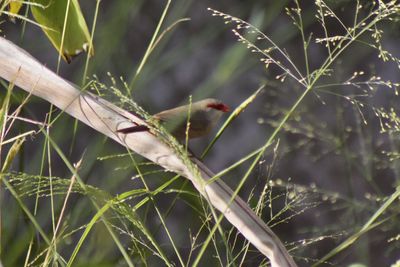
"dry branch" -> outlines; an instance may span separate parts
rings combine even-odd
[[[272,266],[297,266],[279,239],[272,231],[249,207],[242,199],[237,196],[232,200],[233,191],[220,179],[208,185],[205,182],[215,175],[201,162],[197,158],[192,158],[192,162],[198,167],[198,172],[187,166],[179,155],[169,146],[148,132],[126,135],[116,133],[116,129],[132,126],[133,122],[145,124],[142,119],[92,94],[78,91],[77,87],[63,79],[37,61],[25,51],[0,36],[0,77],[16,85],[26,91],[46,100],[77,119],[90,126],[97,131],[111,138],[117,142],[168,170],[175,172],[191,180],[198,191],[216,208],[224,214],[225,218],[239,230],[244,236],[249,241],[262,253],[270,259]]]

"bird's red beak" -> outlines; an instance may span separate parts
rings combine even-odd
[[[222,111],[223,112],[229,112],[230,110],[230,108],[226,105],[222,103],[211,103],[213,104],[208,104],[207,107]]]

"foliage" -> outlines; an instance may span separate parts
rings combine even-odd
[[[213,178],[226,180],[280,236],[299,265],[398,265],[399,201],[399,116],[398,99],[400,61],[397,50],[400,7],[399,1],[303,1],[295,0],[231,5],[206,9],[201,3],[186,1],[170,2],[162,9],[155,3],[120,1],[104,4],[107,10],[95,22],[98,37],[97,54],[84,67],[74,66],[69,69],[70,79],[87,81],[87,72],[94,76],[84,88],[109,99],[148,118],[156,102],[186,102],[209,95],[221,95],[239,106],[207,147],[203,156],[222,170]],[[47,117],[36,109],[39,101],[2,82],[0,119],[1,137],[1,230],[0,257],[4,266],[37,265],[150,265],[241,265],[267,266],[268,262],[242,238],[238,232],[223,222],[216,222],[214,211],[185,180],[167,172],[118,147],[63,115],[57,117],[52,108]],[[154,124],[154,128],[167,143],[174,144],[183,156],[187,147],[179,144],[158,125]],[[137,40],[145,38],[149,45],[126,49],[123,43],[130,39]],[[234,43],[218,19],[222,19],[239,43]],[[197,27],[197,11],[207,21]],[[182,88],[193,87],[198,82],[198,86],[189,93]],[[175,93],[163,92],[172,84]],[[12,34],[4,22],[0,27]],[[157,15],[145,12],[157,8]],[[214,45],[218,47],[217,51],[206,51]],[[99,10],[97,5],[93,10],[96,18]],[[136,23],[125,23],[130,16]],[[193,18],[192,22],[183,17],[188,14]],[[127,78],[115,78],[110,72]],[[64,125],[75,125],[67,130]]]

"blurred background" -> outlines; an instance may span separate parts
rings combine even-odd
[[[358,230],[394,191],[399,182],[397,111],[399,98],[395,87],[381,81],[399,82],[399,67],[395,60],[382,61],[378,51],[364,44],[370,41],[372,33],[367,33],[335,59],[328,73],[318,81],[317,88],[307,95],[278,135],[246,182],[239,195],[254,207],[266,186],[268,199],[262,217],[289,248],[299,266],[309,266]],[[239,42],[223,19],[212,15],[209,7],[249,22],[272,39],[289,56],[302,74],[306,73],[303,43],[300,33],[285,9],[295,7],[295,1],[177,1],[172,2],[162,26],[162,31],[181,18],[191,19],[177,24],[165,35],[151,54],[141,73],[133,83],[132,99],[151,114],[188,102],[191,95],[196,100],[212,96],[222,100],[234,109],[265,83],[262,93],[232,122],[204,160],[207,166],[217,172],[228,167],[263,145],[305,89],[289,76],[281,81],[282,70],[273,65],[267,68],[258,55]],[[122,89],[120,78],[130,83],[153,35],[166,4],[160,0],[143,1],[101,1],[93,40],[95,55],[90,59],[87,82],[95,78],[109,87],[113,78]],[[143,186],[138,179],[131,179],[136,173],[129,157],[109,157],[127,152],[124,148],[64,114],[51,129],[53,137],[71,162],[76,162],[85,154],[80,173],[86,183],[114,195]],[[362,266],[388,266],[399,260],[399,208],[393,204],[379,220],[381,224],[365,234],[350,247],[335,256],[328,265],[343,266],[358,263]],[[166,210],[174,203],[165,219],[185,259],[189,256],[191,235],[203,224],[196,210],[202,206],[199,198],[189,194],[174,194],[173,188],[196,192],[190,185],[181,177],[166,192],[155,197],[159,210]],[[4,266],[23,266],[32,232],[29,222],[11,195],[2,188],[2,249],[1,258]],[[12,23],[3,14],[0,26],[1,34],[27,51],[50,69],[57,70],[58,54],[39,27],[19,21]],[[315,39],[324,37],[325,30],[332,36],[344,34],[343,27],[334,19],[326,21],[326,29],[316,18],[318,8],[313,1],[300,1],[305,37],[311,37],[307,51],[310,73],[321,66],[328,56],[327,48]],[[98,225],[90,235],[76,261],[77,266],[125,266],[122,257],[103,226]],[[38,175],[48,175],[48,167],[42,168],[44,136],[39,134],[24,144],[24,149],[13,166],[12,171]],[[68,207],[68,231],[87,223],[93,212],[84,196],[75,193]],[[149,206],[138,212],[172,261],[179,266],[154,210]],[[388,50],[394,58],[399,57],[400,22],[393,20],[379,24],[383,49]],[[86,55],[79,55],[69,64],[61,62],[59,75],[82,87]],[[345,25],[351,26],[355,18],[355,4],[369,1],[324,1]],[[33,96],[24,108],[22,115],[33,120],[44,121],[51,105]],[[221,178],[234,190],[249,168],[250,160]],[[51,225],[48,196],[44,193],[37,217],[43,228],[50,231]],[[61,159],[52,151],[52,175],[68,179],[72,175]],[[263,255],[252,248],[245,261],[233,265],[254,266],[266,263]],[[80,1],[89,29],[92,29],[96,1]],[[153,189],[175,175],[161,172],[154,175],[145,175],[148,186]],[[190,141],[191,150],[200,155],[214,136],[217,129],[208,137]],[[71,234],[61,245],[64,255],[70,254],[80,236]],[[207,251],[210,258],[204,257],[201,264],[213,266],[226,265],[215,259],[214,251]],[[18,122],[13,129],[14,133],[38,128],[33,124]],[[138,265],[160,266],[164,263],[156,256],[148,256],[146,265],[138,259]],[[20,90],[13,90],[13,108],[17,107],[25,93]],[[102,89],[103,98],[118,103],[117,96]],[[24,201],[30,208],[34,207],[34,196],[25,196]],[[365,3],[365,10],[356,15],[361,18],[374,8]],[[231,226],[225,221],[223,227],[227,232]],[[120,234],[129,248],[129,238]],[[290,198],[292,192],[298,193],[294,200]],[[4,97],[6,91],[3,86],[0,96]],[[237,242],[244,242],[240,234]],[[144,167],[159,170],[157,166]]]

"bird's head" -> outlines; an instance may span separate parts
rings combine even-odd
[[[192,117],[193,121],[197,121],[204,125],[207,130],[211,129],[217,122],[223,114],[230,111],[230,108],[225,104],[219,100],[211,98],[209,98],[194,103],[192,110]]]

